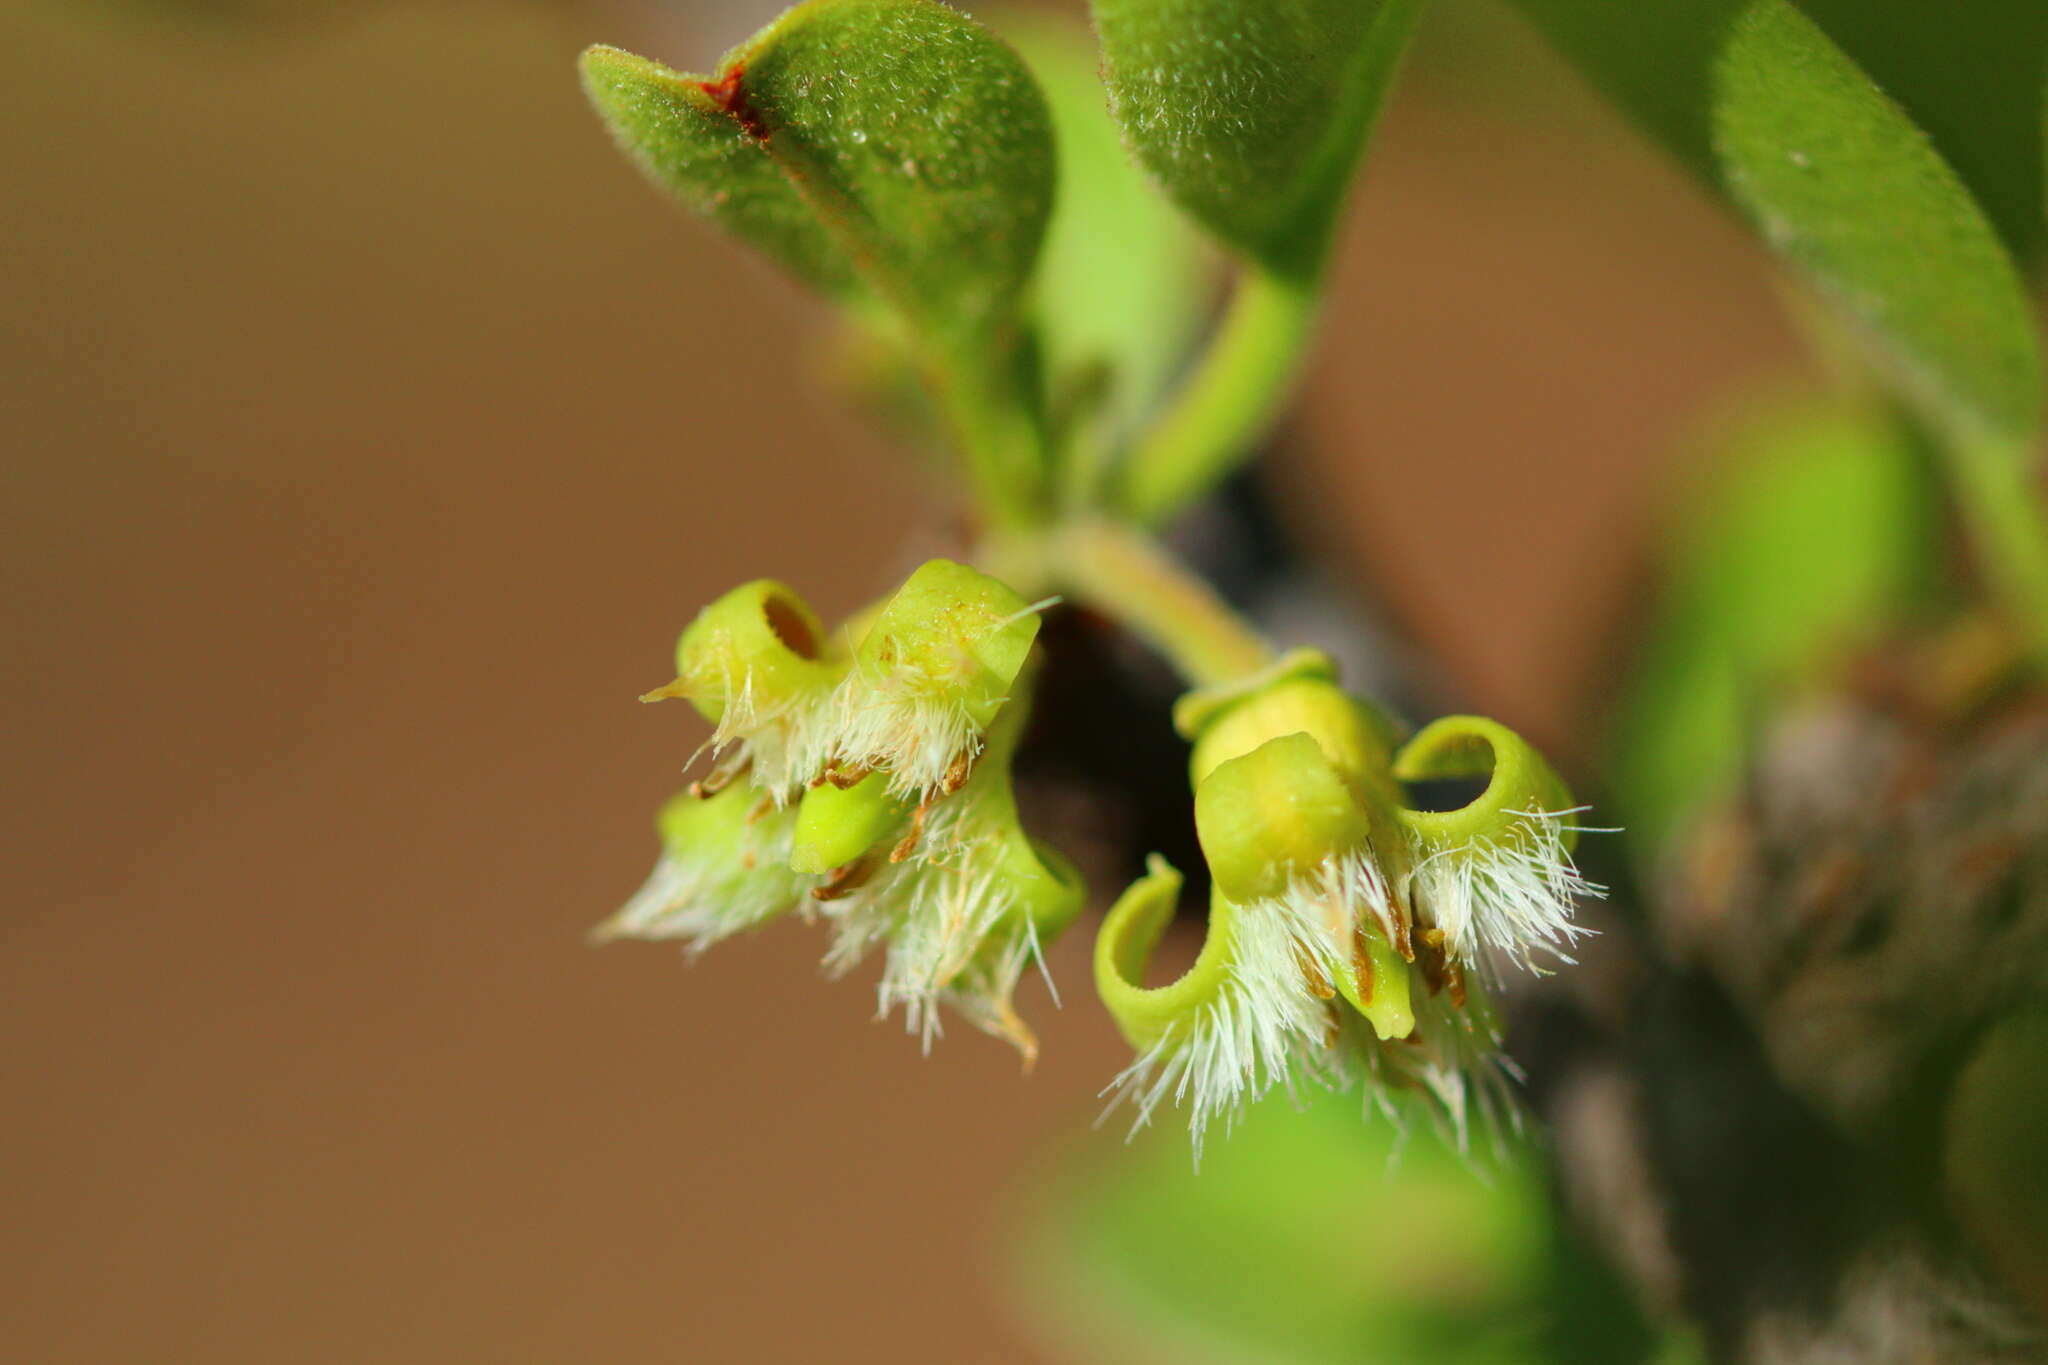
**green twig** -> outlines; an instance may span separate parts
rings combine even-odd
[[[1317,286],[1247,265],[1214,342],[1164,415],[1141,439],[1127,459],[1118,504],[1124,513],[1142,525],[1156,525],[1210,489],[1250,452],[1285,402],[1311,336]]]
[[[1350,72],[1342,110],[1331,120],[1331,133],[1302,178],[1320,192],[1298,208],[1298,238],[1245,265],[1226,316],[1195,371],[1154,426],[1140,438],[1126,460],[1117,509],[1142,525],[1157,525],[1211,489],[1252,452],[1290,396],[1312,335],[1331,240],[1355,177],[1356,166],[1376,126],[1427,0],[1386,0]]]
[[[1104,522],[1088,522],[1066,527],[1048,540],[1044,550],[1047,571],[1055,584],[1081,604],[1111,616],[1162,653],[1192,686],[1206,686],[1230,681],[1261,670],[1274,661],[1271,646],[1203,581],[1152,539],[1132,529]]]

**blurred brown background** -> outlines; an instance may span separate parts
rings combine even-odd
[[[775,5],[212,5],[196,20],[168,1],[9,0],[0,34],[4,515],[7,1181],[0,1353],[20,1361],[1047,1361],[1003,1270],[1004,1203],[1047,1142],[1085,1127],[1120,1048],[1085,989],[1085,931],[1055,954],[1068,1007],[1027,1000],[1048,1044],[1037,1074],[964,1029],[924,1060],[894,1025],[869,1023],[870,979],[820,983],[813,939],[794,926],[722,949],[694,969],[660,948],[587,949],[583,931],[634,887],[654,854],[649,819],[696,735],[674,711],[636,706],[694,607],[734,581],[772,571],[841,609],[888,583],[929,503],[889,447],[810,374],[819,315],[790,285],[662,204],[612,153],[573,81],[575,51],[601,38],[702,67]],[[1743,386],[1798,364],[1762,266],[1739,234],[1485,7],[1452,3],[1432,31],[1365,187],[1283,484],[1305,538],[1375,590],[1462,696],[1571,750],[1598,704],[1649,513],[1692,420]]]

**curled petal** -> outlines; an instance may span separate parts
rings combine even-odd
[[[823,759],[830,698],[848,666],[844,659],[835,659],[816,615],[796,592],[774,580],[761,579],[739,586],[703,609],[679,639],[676,654],[678,674],[674,681],[641,697],[644,702],[682,696],[716,727],[707,746],[716,754],[736,749],[723,766],[729,772],[746,767],[752,782],[780,804],[788,802],[812,780]]]
[[[824,660],[827,639],[819,619],[802,597],[780,582],[761,578],[735,588],[704,608],[678,640],[676,655],[678,678],[660,694],[686,696],[709,721],[718,724],[744,691],[747,706],[771,712],[799,700],[804,694],[836,684],[840,670]]]
[[[1449,716],[1431,723],[1404,745],[1394,759],[1393,775],[1401,781],[1486,777],[1489,784],[1471,803],[1448,812],[1407,811],[1402,818],[1433,847],[1451,847],[1519,838],[1521,817],[1534,813],[1572,814],[1576,811],[1567,787],[1539,752],[1506,726],[1480,716]],[[1576,829],[1565,828],[1567,853],[1576,845]]]
[[[1313,941],[1315,928],[1263,905],[1251,914],[1220,895],[1213,896],[1208,935],[1195,963],[1179,980],[1152,989],[1142,985],[1146,966],[1172,913],[1180,882],[1179,874],[1155,855],[1147,875],[1120,897],[1098,936],[1095,963],[1097,990],[1138,1056],[1112,1084],[1120,1100],[1129,1096],[1136,1108],[1135,1128],[1144,1126],[1162,1103],[1186,1104],[1197,1157],[1204,1131],[1213,1120],[1228,1124],[1243,1107],[1277,1085],[1292,1085],[1297,1077],[1334,1080],[1340,1065],[1326,1045],[1334,1023],[1327,1001],[1331,990],[1303,944]]]
[[[1603,892],[1579,873],[1571,858],[1579,828],[1572,822],[1579,811],[1564,783],[1538,752],[1505,726],[1484,718],[1460,716],[1438,720],[1416,735],[1395,758],[1394,775],[1404,781],[1486,776],[1488,786],[1467,805],[1444,813],[1401,809],[1400,820],[1414,833],[1420,852],[1410,880],[1419,915],[1440,930],[1452,959],[1474,960],[1489,948],[1531,967],[1539,949],[1567,961],[1570,941],[1587,931],[1571,921],[1576,901]]]
[[[1227,934],[1214,925],[1196,964],[1171,986],[1148,988],[1143,984],[1149,962],[1176,909],[1184,878],[1162,856],[1150,855],[1146,875],[1127,888],[1110,910],[1099,932],[1094,952],[1094,971],[1098,993],[1129,1044],[1142,1054],[1165,1038],[1179,1018],[1214,997],[1227,971]]]

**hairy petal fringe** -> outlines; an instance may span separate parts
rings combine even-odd
[[[1580,898],[1602,898],[1606,889],[1580,874],[1564,842],[1575,810],[1515,812],[1516,826],[1505,839],[1478,844],[1426,849],[1410,876],[1411,893],[1420,913],[1445,934],[1447,951],[1462,961],[1483,965],[1494,953],[1530,971],[1542,971],[1536,959],[1540,955],[1571,964],[1570,947],[1576,938],[1591,932],[1571,919]]]
[[[786,869],[788,833],[786,827],[763,838],[750,867],[741,861],[679,849],[663,852],[643,887],[594,932],[599,942],[627,938],[650,940],[681,939],[694,957],[724,939],[756,927],[805,902],[809,882]]]

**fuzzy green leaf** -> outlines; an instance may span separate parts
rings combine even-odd
[[[1953,0],[1940,4],[1836,0],[1798,0],[1803,10],[1902,107],[1963,179],[2023,266],[2037,264],[2048,241],[2048,218],[2043,212],[2044,180],[2048,180],[2048,142],[2044,142],[2044,105],[2048,92],[2048,5],[2038,0]]]
[[[586,90],[623,150],[662,187],[831,294],[879,297],[929,341],[973,336],[1003,322],[1031,273],[1053,200],[1054,153],[1045,101],[1016,54],[981,26],[932,0],[809,0],[727,55],[714,78],[688,75],[613,48],[592,48],[581,62]]]
[[[1173,198],[1220,238],[1279,274],[1310,274],[1319,265],[1349,184],[1421,5],[1415,0],[1094,0],[1113,111],[1137,155]]]
[[[1765,240],[1845,316],[1892,384],[1952,438],[2025,440],[2037,429],[2041,407],[2041,358],[2023,287],[2005,248],[1966,187],[1911,120],[1822,30],[1786,0],[1661,0],[1654,4],[1622,4],[1612,0],[1517,0],[1554,42],[1646,129],[1673,149],[1741,211]]]

